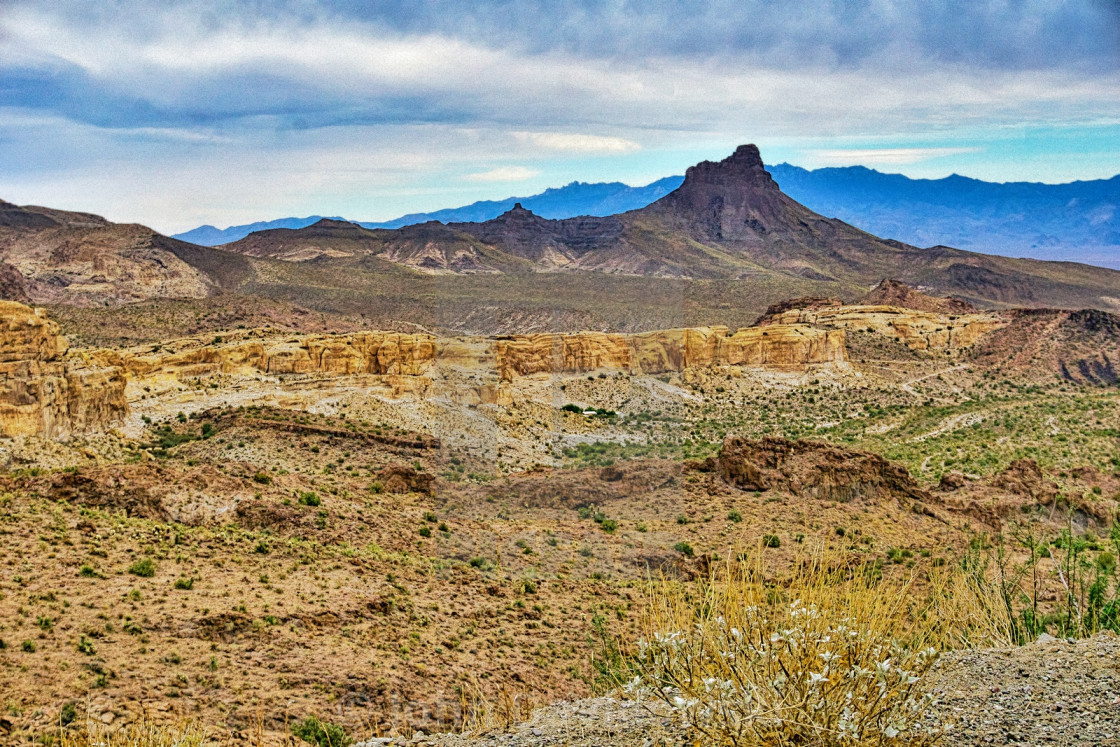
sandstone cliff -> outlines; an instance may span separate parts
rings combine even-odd
[[[429,335],[388,332],[365,332],[342,335],[299,335],[275,337],[252,331],[231,340],[187,338],[141,349],[89,351],[85,357],[103,366],[119,367],[135,380],[172,382],[214,375],[374,375],[396,380],[395,390],[416,390],[408,381],[421,377],[434,378],[455,370],[492,380],[482,384],[478,394],[483,402],[505,402],[495,383],[535,374],[575,374],[601,370],[653,374],[714,366],[746,366],[796,370],[822,365],[846,365],[845,332],[800,325],[773,325],[741,329],[733,334],[725,327],[675,329],[633,335],[591,332],[510,336],[498,338],[437,338]]]
[[[827,330],[799,324],[744,328],[732,334],[726,327],[709,327],[668,330],[632,335],[593,333],[524,335],[498,339],[493,343],[500,377],[508,381],[515,376],[537,373],[578,373],[604,369],[613,369],[636,373],[655,374],[709,366],[762,366],[789,369],[803,369],[811,365],[846,364],[845,337],[843,330]]]
[[[41,309],[34,309],[15,302],[0,301],[0,437],[36,435],[51,438],[65,437],[76,432],[100,428],[119,420],[128,410],[124,395],[125,379],[120,368],[92,365],[79,358],[67,357],[67,342]]]
[[[914,350],[933,352],[954,352],[970,348],[988,334],[1007,325],[1006,319],[998,313],[949,314],[922,311],[890,305],[836,305],[821,303],[798,308],[783,307],[769,311],[758,322],[760,326],[803,324],[858,331],[871,331],[896,339]]]

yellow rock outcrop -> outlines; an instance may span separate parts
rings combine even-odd
[[[763,328],[774,325],[806,324],[837,329],[873,331],[896,339],[912,349],[933,352],[956,351],[971,347],[980,339],[989,333],[1007,325],[1007,321],[996,313],[940,314],[884,305],[847,305],[788,309],[759,321]]]
[[[543,334],[502,338],[494,341],[494,351],[500,377],[505,380],[536,373],[579,373],[605,369],[651,374],[679,371],[691,368],[723,365],[775,367],[785,369],[800,369],[814,365],[846,363],[845,334],[841,329],[823,329],[802,324],[742,328],[732,335],[726,327],[706,327],[668,330],[631,335],[597,333]]]
[[[34,309],[15,302],[0,301],[0,436],[9,437],[37,435],[49,438],[65,437],[76,432],[101,428],[116,422],[128,412],[125,397],[125,379],[122,369],[93,364],[77,357],[66,357],[68,343],[41,309]]]

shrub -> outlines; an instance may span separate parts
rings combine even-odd
[[[257,472],[252,478],[257,484],[267,485],[272,483],[272,477],[266,473],[262,472]]]
[[[174,588],[181,590],[191,590],[193,587],[193,578],[185,577],[179,577],[174,583]]]
[[[676,519],[676,523],[679,525],[684,525],[690,523],[690,519],[684,514],[679,514]]]
[[[101,576],[91,564],[83,564],[79,570],[79,574],[81,577],[92,578],[97,578]]]
[[[24,640],[21,645],[21,650],[26,653],[34,653],[37,647],[35,642],[31,640]]]
[[[420,527],[419,532],[420,536],[427,538],[431,537],[432,532],[429,526],[425,525]]]
[[[689,557],[693,556],[694,552],[693,548],[688,542],[680,541],[673,546],[673,549],[682,554]]]
[[[577,414],[582,414],[583,409],[577,405],[570,403],[564,405],[561,409],[564,411],[571,412]]]
[[[135,562],[128,567],[128,572],[134,575],[142,577],[154,577],[156,570],[156,563],[150,558],[144,558]]]
[[[940,738],[942,727],[922,720],[932,698],[921,693],[917,684],[937,659],[937,651],[922,631],[913,629],[908,601],[912,595],[909,583],[892,586],[877,584],[866,574],[832,570],[822,561],[795,566],[791,578],[774,587],[764,579],[757,556],[711,576],[697,590],[667,581],[653,585],[644,620],[645,635],[631,655],[631,677],[622,688],[632,695],[660,698],[715,744],[928,745]]]
[[[425,511],[423,515],[423,520],[430,523],[434,523],[438,521],[438,518],[434,512],[430,511]]]
[[[743,519],[742,514],[737,510],[733,509],[727,515],[727,519],[735,523],[740,523]]]
[[[610,519],[605,519],[600,522],[600,527],[604,532],[608,533],[612,533],[616,531],[618,527],[617,521]]]
[[[60,711],[59,722],[61,726],[67,726],[75,721],[77,717],[77,710],[75,702],[67,702]]]
[[[302,492],[299,497],[299,503],[306,506],[317,507],[321,505],[321,499],[315,492]]]
[[[264,539],[259,539],[254,548],[254,552],[257,554],[268,554],[270,551],[270,547]]]
[[[323,747],[349,747],[354,741],[344,730],[341,726],[327,722],[321,721],[314,716],[309,716],[303,720],[291,725],[291,731],[294,736],[308,743]]]
[[[773,534],[764,534],[762,540],[763,546],[769,548],[777,548],[782,544],[779,536]]]

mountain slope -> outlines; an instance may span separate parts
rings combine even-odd
[[[857,166],[809,170],[784,163],[766,167],[787,195],[820,214],[839,218],[870,233],[919,246],[944,245],[1005,256],[1074,261],[1120,269],[1120,177],[1055,185],[1035,183],[995,183],[957,176],[934,180],[916,179]],[[629,187],[621,183],[589,184],[576,182],[532,196],[478,202],[459,208],[407,215],[388,222],[359,224],[368,228],[394,228],[436,220],[446,223],[492,220],[518,203],[544,218],[561,219],[582,215],[607,216],[644,207],[679,187],[684,177],[672,175],[644,187]],[[290,218],[219,229],[207,225],[173,237],[209,246],[236,241],[255,231],[276,228],[302,228],[320,220],[319,215],[306,218]]]
[[[548,189],[537,195],[476,202],[469,205],[426,213],[413,213],[385,222],[354,222],[365,228],[396,228],[434,221],[446,223],[487,221],[505,213],[519,203],[540,216],[553,219],[560,219],[582,215],[606,216],[643,207],[660,198],[679,186],[684,177],[670,176],[641,187],[633,187],[619,182],[603,183],[572,182],[564,187]],[[275,229],[300,229],[321,221],[323,216],[311,216],[306,218],[285,218],[218,229],[208,224],[173,236],[177,239],[207,246],[215,246],[240,240],[254,232]]]
[[[1052,185],[1035,183],[991,183],[955,175],[937,180],[913,179],[897,174],[886,174],[859,166],[808,170],[783,163],[768,168],[784,191],[815,210],[854,223],[867,231],[921,246],[940,244],[1000,255],[1086,262],[1120,269],[1120,178]]]
[[[99,216],[32,206],[20,207],[0,200],[0,296],[39,304],[58,303],[77,306],[102,306],[156,298],[202,298],[238,284],[251,272],[246,258],[174,240],[138,224],[114,224]]]
[[[764,167],[757,147],[747,144],[722,162],[703,162],[689,169],[680,187],[647,207],[613,216],[552,220],[536,215],[519,204],[496,218],[480,223],[426,223],[395,230],[371,230],[345,222],[323,221],[304,229],[261,232],[226,246],[229,250],[266,258],[326,261],[333,258],[372,257],[430,272],[457,273],[577,270],[651,277],[739,280],[779,289],[792,289],[794,278],[821,283],[830,293],[850,300],[859,297],[885,276],[984,306],[1038,306],[1116,308],[1120,294],[1120,273],[1069,263],[1051,263],[982,255],[941,246],[924,249],[871,235],[837,219],[823,217],[785,194]]]

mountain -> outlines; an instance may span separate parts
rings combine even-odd
[[[431,273],[454,274],[548,272],[571,270],[650,277],[747,281],[753,286],[782,287],[792,296],[795,280],[809,280],[841,298],[858,298],[885,276],[984,306],[1075,306],[1114,308],[1120,295],[1120,273],[1069,263],[1059,264],[984,255],[940,246],[927,249],[876,237],[838,219],[824,217],[786,195],[764,166],[756,146],[744,145],[722,162],[703,162],[690,168],[679,188],[643,208],[616,215],[553,220],[541,217],[519,204],[495,218],[479,223],[424,223],[396,229],[368,229],[353,223],[325,220],[303,229],[261,231],[225,248],[256,257],[324,261],[375,258]]]
[[[101,306],[158,298],[204,298],[236,284],[250,272],[246,258],[169,238],[141,225],[112,223],[99,216],[32,206],[21,207],[0,200],[0,296],[4,299],[77,306]]]
[[[231,226],[225,229],[219,229],[211,225],[204,225],[183,233],[172,235],[172,238],[203,246],[216,246],[238,240],[253,232],[278,228],[302,228],[313,224],[323,219],[323,216],[311,216],[304,218],[285,218],[235,226]]]
[[[1106,180],[1082,181],[1055,185],[1036,183],[991,183],[956,175],[937,180],[913,179],[897,174],[887,174],[859,166],[809,170],[783,163],[768,168],[785,192],[817,211],[848,221],[872,233],[921,246],[939,244],[992,254],[1085,262],[1120,269],[1120,175]]]
[[[784,163],[766,167],[787,195],[819,213],[836,217],[871,233],[918,246],[943,245],[1004,256],[1075,261],[1120,269],[1120,177],[1055,185],[1036,183],[993,183],[957,176],[934,180],[916,179],[857,166],[809,170]],[[591,184],[576,182],[532,196],[477,202],[464,207],[403,216],[389,222],[357,224],[369,228],[395,228],[437,220],[445,223],[489,221],[519,204],[543,218],[560,219],[582,215],[606,216],[644,207],[679,187],[684,177],[671,176],[637,189],[620,183]],[[207,225],[173,237],[210,246],[237,241],[255,231],[277,228],[301,228],[319,221],[319,215],[235,226],[222,230]]]
[[[461,222],[479,222],[493,219],[519,203],[540,216],[555,219],[567,218],[579,215],[606,216],[643,207],[662,197],[678,187],[684,177],[670,176],[641,187],[633,187],[619,182],[603,183],[572,182],[564,187],[548,189],[537,195],[492,201],[479,201],[466,206],[427,213],[413,213],[386,222],[355,222],[366,228],[396,228],[433,221],[446,223]],[[304,218],[286,218],[219,229],[206,225],[172,236],[177,239],[207,246],[215,246],[239,240],[256,231],[283,228],[295,229],[309,226],[321,220],[321,215]]]

